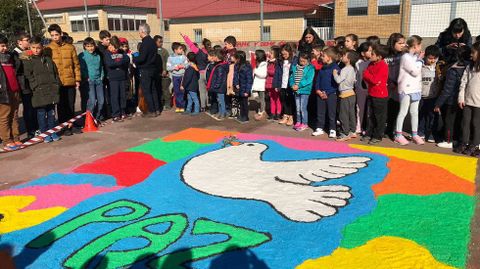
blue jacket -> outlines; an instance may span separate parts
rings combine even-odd
[[[337,63],[333,63],[328,65],[323,65],[322,69],[320,70],[319,71],[316,80],[315,90],[319,90],[324,91],[328,94],[333,94],[334,92],[335,94],[338,89],[338,85],[334,79],[333,74],[333,70],[337,70],[339,72],[341,70]]]
[[[85,51],[78,55],[79,60],[81,69],[81,75],[83,81],[88,79],[93,80],[103,80],[104,74],[104,68],[102,62],[102,58],[100,54],[95,51],[92,53]]]
[[[226,93],[227,85],[227,75],[229,70],[229,66],[228,64],[223,62],[220,62],[210,66],[210,71],[207,71],[208,76],[207,77],[208,82],[207,83],[207,90],[210,92],[224,94]]]
[[[198,81],[200,77],[199,71],[197,71],[194,67],[190,65],[185,71],[182,81],[182,85],[183,87],[186,91],[197,92],[199,91],[199,83]]]
[[[302,78],[299,84],[299,89],[295,92],[298,94],[304,95],[308,95],[310,94],[312,89],[312,85],[315,73],[315,69],[311,64],[307,64],[309,65],[305,66]],[[289,86],[291,87],[295,85],[295,76],[297,69],[298,64],[294,63],[292,63],[290,74],[289,82]]]
[[[457,103],[461,81],[464,72],[466,68],[466,65],[461,65],[455,64],[447,70],[446,76],[443,90],[438,97],[435,106],[440,107],[445,104],[452,105],[456,105]]]
[[[107,71],[109,81],[110,80],[115,81],[128,80],[128,70],[130,62],[129,56],[122,51],[120,49],[118,52],[113,54],[109,51],[106,51],[104,60]]]
[[[237,86],[239,86],[239,91],[238,89],[237,96],[239,96],[244,97],[246,92],[250,97],[253,83],[253,71],[251,65],[247,63],[247,64],[244,65],[239,69],[238,65],[235,65],[233,83],[234,88],[237,89]]]
[[[182,55],[173,54],[168,57],[167,64],[167,71],[169,71],[170,72],[172,76],[180,77],[184,75],[185,71],[189,64],[188,61],[187,57],[184,55]],[[183,65],[185,69],[181,69],[175,70],[175,68],[179,65]]]
[[[280,88],[282,87],[283,71],[283,60],[279,60],[281,61],[278,61],[278,64],[275,69],[275,73],[273,78],[273,82],[272,84],[273,88]],[[298,64],[298,57],[296,56],[294,56],[291,64]],[[288,75],[290,76],[291,73]],[[290,71],[291,72],[291,68]]]

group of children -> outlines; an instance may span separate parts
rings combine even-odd
[[[235,50],[235,38],[230,36],[225,39],[225,47],[208,50],[208,63],[206,69],[206,86],[209,97],[209,114],[217,120],[223,120],[228,117],[234,118],[241,123],[249,122],[249,100],[256,100],[258,104],[255,120],[270,120],[292,127],[299,132],[312,127],[314,137],[325,134],[338,141],[344,141],[361,136],[361,141],[376,144],[386,137],[403,146],[413,143],[421,145],[428,141],[444,148],[455,148],[454,151],[474,156],[479,155],[480,131],[480,43],[474,43],[471,47],[462,45],[455,50],[452,63],[445,62],[441,49],[434,44],[422,49],[422,38],[416,35],[406,38],[401,33],[393,33],[385,46],[381,44],[378,37],[373,36],[361,44],[354,33],[338,39],[333,47],[320,44],[311,44],[311,53],[296,50],[296,44],[289,43],[271,47],[270,51],[255,50],[255,63],[248,63],[245,51]],[[199,111],[198,84],[190,81],[199,80],[198,74],[183,77],[181,91],[196,93],[187,102],[187,114],[197,115]],[[190,66],[196,63],[195,52],[190,52],[187,56]],[[196,73],[199,69],[194,67],[192,73]],[[453,141],[460,142],[453,146]],[[192,106],[198,109],[191,110]]]
[[[375,145],[388,135],[398,144],[406,145],[412,142],[419,145],[435,141],[439,147],[454,148],[453,141],[460,141],[455,146],[455,151],[474,156],[479,155],[480,133],[480,43],[458,46],[450,57],[450,62],[444,61],[445,53],[436,44],[422,49],[422,38],[416,35],[406,38],[397,32],[390,36],[386,45],[380,44],[379,38],[374,36],[361,43],[355,34],[335,38],[335,46],[327,46],[322,42],[301,44],[291,43],[271,47],[269,51],[256,50],[254,62],[248,62],[246,52],[236,49],[236,39],[232,36],[225,37],[223,48],[219,46],[212,47],[208,38],[198,45],[182,34],[190,50],[187,54],[185,45],[174,42],[161,76],[170,75],[173,90],[161,99],[172,99],[177,112],[194,116],[203,111],[219,121],[232,118],[243,124],[249,122],[249,100],[255,100],[258,105],[253,118],[258,121],[268,120],[303,131],[311,127],[313,136],[328,134],[329,138],[344,141],[361,136],[361,140]],[[117,123],[128,117],[126,91],[133,87],[131,82],[134,53],[129,50],[127,41],[101,32],[101,42],[98,46],[92,38],[86,38],[83,43],[84,51],[77,56],[70,45],[54,39],[63,33],[57,24],[48,28],[52,36],[52,44],[45,53],[40,37],[30,39],[30,48],[17,59],[8,51],[6,38],[0,35],[0,62],[3,70],[0,74],[0,134],[5,150],[16,150],[20,145],[17,119],[20,90],[28,87],[32,93],[31,103],[35,109],[39,129],[42,133],[55,125],[55,104],[59,104],[59,121],[68,120],[73,114],[75,90],[82,88],[85,110],[91,112],[97,120],[102,121],[104,102],[110,102],[112,120]],[[49,142],[61,139],[54,134],[44,139]],[[104,83],[108,83],[109,96],[105,96]],[[404,125],[408,114],[410,118],[408,129]],[[25,81],[18,79],[21,71]],[[310,38],[306,31],[305,40]]]

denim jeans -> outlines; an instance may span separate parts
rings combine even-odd
[[[89,89],[88,94],[88,99],[86,107],[87,111],[90,111],[95,118],[99,120],[103,107],[105,101],[104,96],[103,82],[100,80],[90,80],[92,81],[88,81],[88,85]],[[96,113],[94,112],[95,110],[95,106],[97,109]]]
[[[172,76],[173,82],[173,90],[175,98],[175,104],[177,108],[185,108],[185,104],[184,93],[180,88],[183,76]]]
[[[295,94],[296,109],[297,119],[297,123],[308,124],[308,112],[307,108],[309,96],[308,94]]]
[[[112,117],[119,117],[125,114],[126,104],[126,103],[125,80],[115,81],[109,80],[110,86],[111,103],[112,107]]]
[[[198,93],[193,91],[188,91],[188,99],[186,111],[188,112],[195,113],[199,113],[200,111],[200,105]],[[192,108],[193,106],[193,110]]]
[[[222,116],[226,116],[226,109],[225,98],[225,94],[217,93],[218,111],[219,115]]]
[[[39,123],[39,128],[42,133],[46,131],[55,127],[55,105],[51,104],[53,105],[49,105],[41,107],[36,108],[37,117],[38,125]]]
[[[23,117],[28,134],[33,135],[38,128],[37,117],[35,109],[32,105],[32,93],[27,94],[23,93],[22,92],[21,96],[23,107]]]
[[[434,110],[436,98],[431,98],[427,99],[423,99],[420,101],[419,116],[419,123],[418,134],[425,137],[426,139],[433,138],[437,139],[439,136],[438,132],[439,122],[439,117],[438,113],[435,113]]]

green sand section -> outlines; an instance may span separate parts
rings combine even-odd
[[[396,236],[414,241],[427,248],[438,261],[463,269],[466,265],[468,246],[470,238],[470,223],[474,212],[475,198],[467,195],[455,193],[445,193],[436,195],[426,196],[400,195],[387,195],[378,197],[378,205],[370,215],[362,217],[346,227],[343,231],[343,238],[340,247],[353,248],[363,245],[372,239],[382,236]]]
[[[156,159],[161,160],[167,162],[172,162],[186,157],[194,153],[199,149],[211,144],[203,144],[185,140],[172,142],[165,142],[161,139],[157,139],[152,141],[133,148],[127,150],[127,152],[140,152],[152,155]]]

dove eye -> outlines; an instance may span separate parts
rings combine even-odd
[[[253,144],[247,144],[247,146],[249,146],[250,147],[255,145]]]

